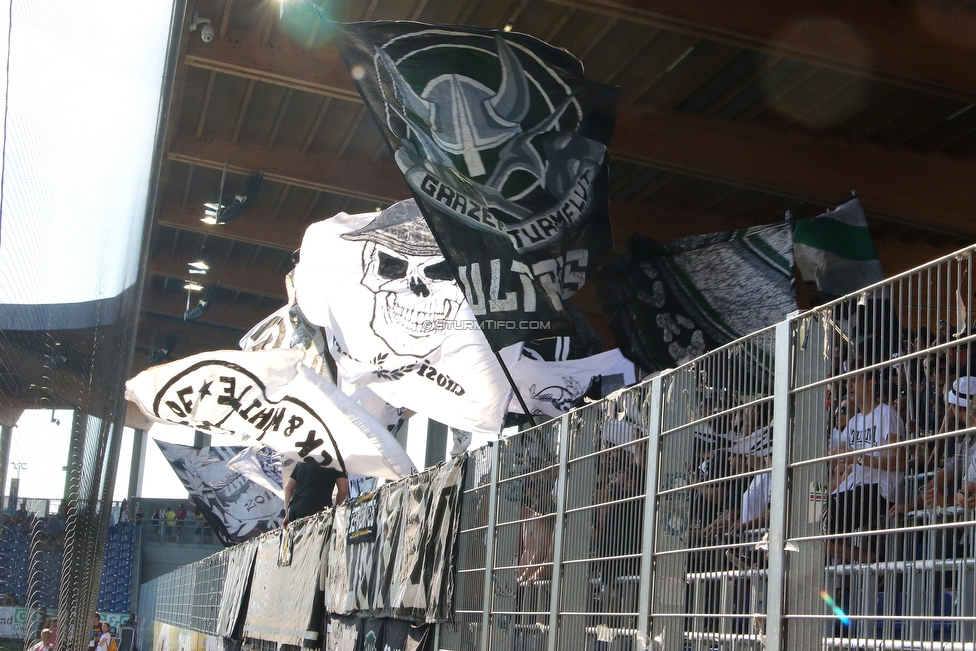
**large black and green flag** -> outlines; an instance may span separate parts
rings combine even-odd
[[[686,362],[722,345],[779,321],[796,308],[792,284],[792,235],[790,225],[785,223],[685,238],[663,245],[638,234],[631,236],[626,254],[601,271],[596,290],[620,349],[626,357],[650,373]]]
[[[393,154],[493,350],[527,339],[573,333],[572,319],[563,308],[563,301],[579,289],[591,269],[612,249],[608,207],[608,144],[614,128],[619,89],[585,80],[580,62],[566,52],[526,35],[495,30],[403,22],[372,22],[340,25],[335,43]]]

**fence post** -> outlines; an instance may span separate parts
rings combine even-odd
[[[646,414],[647,448],[645,482],[645,500],[644,504],[642,553],[640,573],[640,587],[638,607],[638,627],[648,640],[651,636],[650,615],[650,605],[653,586],[652,579],[658,482],[661,423],[662,389],[662,380],[660,376],[651,379],[649,394],[644,404],[649,405]]]
[[[479,647],[480,651],[488,651],[488,646],[491,621],[491,612],[493,588],[494,552],[494,542],[497,517],[497,509],[500,447],[503,441],[499,440],[490,443],[492,449],[491,456],[491,462],[489,496],[489,507],[486,532],[485,573],[482,602],[483,611],[482,618],[481,638]]]
[[[787,493],[787,476],[789,458],[791,402],[792,344],[791,338],[792,320],[788,319],[776,325],[775,346],[773,424],[771,459],[771,488],[770,517],[768,533],[768,569],[766,611],[766,649],[783,649],[782,631],[784,603],[786,523]]]
[[[559,442],[559,461],[557,481],[556,508],[554,527],[554,542],[552,576],[550,596],[550,607],[548,627],[547,646],[548,651],[556,651],[556,646],[558,628],[561,569],[564,548],[563,541],[564,536],[567,487],[567,472],[569,448],[569,437],[570,431],[568,414],[563,414],[560,419]]]

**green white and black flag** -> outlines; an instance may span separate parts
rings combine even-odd
[[[580,288],[589,272],[612,248],[608,203],[608,147],[614,126],[619,89],[585,80],[580,62],[566,52],[526,35],[496,30],[402,22],[372,22],[340,25],[335,44],[387,142],[493,350],[527,339],[573,333],[572,319],[563,308],[563,301]]]
[[[853,198],[845,203],[814,218],[796,221],[794,235],[794,252],[795,262],[804,280],[815,281],[823,295],[842,296],[882,280],[884,276],[859,199]]]
[[[596,290],[621,352],[649,373],[681,364],[729,342],[779,321],[796,308],[792,284],[792,240],[790,224],[785,223],[685,238],[663,245],[637,234],[631,237],[625,254],[600,272]]]

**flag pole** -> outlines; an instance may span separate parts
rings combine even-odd
[[[531,426],[535,426],[536,424],[534,416],[532,415],[527,406],[505,363],[501,357],[498,351],[493,351],[496,358],[502,369],[505,376],[513,390],[515,396],[520,406],[525,414],[528,418]]]

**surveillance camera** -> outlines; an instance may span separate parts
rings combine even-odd
[[[194,13],[190,26],[190,31],[194,31],[200,26],[201,38],[204,42],[209,42],[214,41],[215,33],[210,19],[199,16],[199,14]]]

